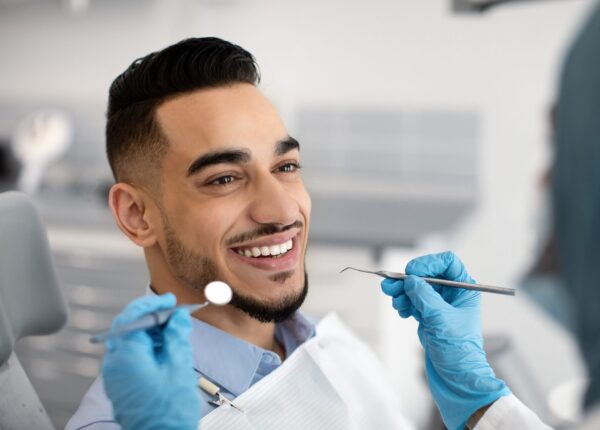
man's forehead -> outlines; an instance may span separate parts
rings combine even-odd
[[[287,131],[277,112],[272,105],[257,88],[249,84],[237,84],[230,86],[197,91],[178,96],[162,104],[156,111],[156,117],[165,136],[175,151],[193,152],[214,150],[235,147],[257,148],[266,145],[272,146],[287,137]]]
[[[280,138],[276,138],[262,141],[259,146],[251,142],[237,141],[208,141],[196,140],[191,144],[184,147],[177,145],[170,145],[167,154],[173,157],[182,158],[199,157],[204,155],[225,152],[242,152],[247,154],[250,159],[257,157],[268,156],[279,156],[294,150],[300,150],[300,144],[294,137],[284,134]]]
[[[176,125],[183,125],[209,127],[213,125],[220,125],[224,122],[245,117],[265,117],[269,116],[276,117],[279,121],[279,115],[271,103],[256,86],[241,83],[228,86],[196,90],[173,97],[160,104],[156,111],[156,118],[169,132]]]
[[[234,143],[228,144],[228,143],[208,145],[198,145],[194,153],[199,156],[204,154],[226,152],[231,151],[244,152],[251,158],[256,156],[269,155],[277,156],[282,155],[292,150],[300,150],[300,143],[294,138],[286,134],[280,138],[264,142],[260,147],[242,142],[238,144]]]

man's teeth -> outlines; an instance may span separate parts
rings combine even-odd
[[[291,249],[293,245],[293,241],[291,239],[286,242],[278,245],[255,247],[240,249],[237,250],[238,254],[248,257],[255,257],[276,256],[284,254]]]

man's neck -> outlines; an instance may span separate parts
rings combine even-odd
[[[275,323],[263,323],[251,317],[244,312],[232,306],[228,305],[223,307],[209,306],[196,312],[193,316],[198,319],[245,341],[255,345],[261,348],[275,352],[281,356],[282,349],[275,338]]]
[[[283,348],[275,339],[275,323],[263,323],[251,317],[244,312],[230,305],[222,306],[214,306],[210,305],[193,314],[193,317],[213,326],[245,341],[264,349],[272,351],[278,354],[282,360],[285,358],[285,352]],[[151,289],[157,294],[163,294],[169,291],[176,295],[178,304],[191,303],[201,303],[205,299],[195,294],[191,294],[185,289],[170,288],[169,290],[163,289],[159,284],[151,283]]]

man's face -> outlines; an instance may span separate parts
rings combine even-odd
[[[297,142],[289,136],[275,109],[256,87],[246,83],[188,93],[167,101],[158,108],[156,115],[170,146],[163,162],[160,200],[162,229],[158,239],[171,275],[188,288],[201,291],[205,284],[216,279],[227,282],[234,291],[233,304],[255,317],[265,321],[283,319],[300,305],[306,293],[306,282],[304,262],[311,203],[299,173],[299,148]]]

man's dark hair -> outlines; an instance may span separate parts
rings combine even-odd
[[[247,83],[258,86],[260,76],[255,59],[250,53],[238,46],[218,38],[207,37],[186,39],[157,52],[152,53],[136,60],[120,75],[112,83],[109,93],[106,132],[106,146],[109,163],[116,181],[121,182],[147,181],[158,177],[157,172],[168,147],[168,143],[155,117],[155,111],[166,100],[181,94],[201,89],[225,86],[237,83]]]

